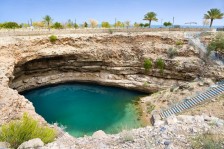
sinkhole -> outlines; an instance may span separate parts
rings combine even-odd
[[[70,134],[76,137],[81,137],[85,135],[92,135],[95,131],[102,130],[107,133],[110,134],[118,133],[124,129],[131,129],[141,127],[144,123],[141,117],[141,109],[139,105],[139,98],[147,94],[139,92],[114,87],[102,86],[94,84],[78,83],[65,83],[51,86],[47,86],[23,92],[22,94],[29,100],[32,102],[35,108],[36,112],[42,116],[49,123],[57,123],[66,127],[66,131]]]

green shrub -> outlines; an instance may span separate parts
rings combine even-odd
[[[145,26],[143,25],[145,24],[141,23],[138,25],[142,28]]]
[[[224,33],[219,33],[215,36],[214,40],[213,38],[212,40],[209,44],[207,49],[209,54],[211,51],[216,51],[222,53],[224,53]]]
[[[136,28],[140,27],[140,23],[139,25],[136,21],[134,24],[135,29]]]
[[[76,22],[74,25],[75,29],[79,28],[79,26]]]
[[[101,28],[110,28],[112,26],[108,23],[110,22],[102,22],[101,26],[103,27]]]
[[[2,24],[2,28],[12,29],[19,28],[21,27],[15,22],[6,22]]]
[[[149,27],[149,23],[145,23],[144,26],[145,27]]]
[[[34,119],[27,114],[24,114],[21,120],[15,120],[1,126],[0,131],[0,143],[1,141],[10,143],[11,147],[16,148],[24,142],[35,138],[39,138],[45,143],[53,142],[56,136],[56,131],[52,128],[47,127],[49,126],[43,126],[39,124],[37,120]]]
[[[124,27],[124,23],[120,21],[117,21],[114,25],[115,28],[119,27],[117,28],[123,28]]]
[[[86,22],[84,22],[83,27],[86,28],[88,27],[88,23]]]
[[[164,60],[160,58],[156,60],[156,67],[160,69],[160,73],[163,73],[165,66]]]
[[[177,41],[176,42],[177,47],[178,46],[182,46],[184,44],[183,41],[179,40]]]
[[[109,31],[109,34],[113,34],[113,30],[111,29],[107,30]]]
[[[175,57],[177,54],[177,50],[174,48],[169,48],[167,51],[168,58],[172,58],[171,59]]]
[[[57,22],[55,22],[53,26],[52,27],[52,28],[59,29],[63,29],[63,27],[61,23]]]
[[[153,64],[151,59],[145,59],[144,64],[145,71],[147,72],[152,68]]]
[[[55,41],[56,43],[57,37],[58,36],[53,35],[52,34],[49,38],[50,42],[54,43]]]
[[[163,24],[165,27],[172,26],[172,23],[170,22],[164,22],[164,24]]]
[[[74,25],[73,26],[74,23],[69,19],[66,23],[66,27],[68,28],[72,28]]]
[[[224,136],[222,135],[217,135],[209,133],[206,133],[201,135],[196,137],[197,138],[192,139],[192,148],[195,149],[223,149],[224,147],[224,143],[223,145],[224,140]]]

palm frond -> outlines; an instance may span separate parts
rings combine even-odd
[[[223,13],[220,13],[222,12],[218,9],[214,8],[212,10],[211,8],[208,12],[207,10],[207,14],[204,14],[204,19],[222,19],[224,15]]]

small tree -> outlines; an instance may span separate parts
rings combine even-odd
[[[3,29],[4,28],[11,29],[20,28],[20,26],[15,22],[6,22],[2,24]]]
[[[101,26],[102,24],[102,28],[110,28],[111,27],[109,23],[110,22],[102,22]]]
[[[44,22],[33,22],[33,27],[39,28],[43,28],[44,26]]]
[[[50,31],[50,23],[54,20],[48,15],[46,15],[43,19],[43,20],[47,25],[47,26]]]
[[[141,23],[138,25],[142,28],[145,26],[143,25],[145,24]]]
[[[28,24],[24,23],[23,23],[19,25],[23,28],[28,28],[30,26]]]
[[[135,29],[136,28],[139,28],[140,26],[141,25],[136,22],[134,24]]]
[[[119,28],[120,26],[120,28],[124,27],[124,23],[120,22],[122,21],[117,21],[115,25],[115,26]]]
[[[52,27],[53,28],[58,29],[62,29],[63,27],[61,23],[57,22],[55,22]]]
[[[69,19],[66,23],[66,27],[68,28],[72,28],[73,26],[73,22]]]
[[[144,20],[148,20],[149,22],[149,29],[151,26],[151,22],[154,21],[158,21],[157,16],[156,18],[157,14],[153,12],[149,12],[144,16]]]
[[[98,22],[95,20],[94,19],[90,19],[89,21],[92,28],[96,28],[98,26]]]
[[[79,28],[79,26],[76,22],[74,25],[75,29]]]
[[[170,22],[164,22],[163,26],[164,25],[166,27],[172,26],[172,23]]]
[[[222,19],[224,15],[224,13],[220,13],[222,12],[218,9],[214,8],[215,9],[209,9],[211,10],[207,11],[207,14],[204,14],[204,19],[210,19],[210,27],[211,29],[214,20],[217,19]]]
[[[124,24],[124,26],[128,29],[130,26],[130,21],[125,21]]]
[[[88,23],[86,22],[84,22],[83,27],[86,28],[88,27]]]
[[[145,22],[144,27],[148,27],[149,25],[149,23],[146,23]]]

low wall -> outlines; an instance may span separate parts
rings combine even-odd
[[[62,29],[57,30],[53,29],[49,31],[50,30],[44,29],[33,29],[35,30],[27,29],[14,29],[16,30],[10,29],[11,30],[1,29],[0,32],[0,36],[29,36],[42,35],[46,35],[57,34],[55,35],[62,34],[87,34],[102,33],[121,32],[133,33],[136,32],[156,32],[171,31],[175,31],[192,32],[211,31],[210,29],[198,28],[141,28],[119,29],[101,29],[97,28],[99,29]]]

